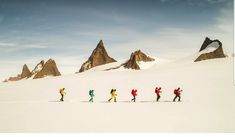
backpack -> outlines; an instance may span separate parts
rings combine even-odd
[[[133,90],[131,93],[134,97],[135,94]]]
[[[158,88],[155,88],[155,93],[157,93]]]
[[[174,94],[176,95],[177,94],[177,90],[174,90]]]
[[[93,90],[90,90],[89,93],[89,95],[92,95]]]
[[[59,92],[61,94],[65,94],[65,93],[64,89],[60,89]]]

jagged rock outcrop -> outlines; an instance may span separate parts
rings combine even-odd
[[[40,78],[42,78],[48,76],[60,76],[61,74],[58,69],[56,64],[54,60],[50,59],[46,62],[45,64],[43,59],[40,63],[39,62],[36,66],[31,72],[26,64],[23,66],[22,73],[17,75],[16,77],[11,77],[5,80],[4,81],[4,82],[13,81],[18,81],[23,79],[26,78],[26,79],[31,78],[35,79]]]
[[[19,74],[15,77],[10,77],[7,79],[3,81],[5,82],[12,81],[16,81],[21,80],[20,74]]]
[[[222,44],[219,40],[210,40],[207,36],[203,43],[199,51],[200,54],[194,62],[205,60],[218,58],[222,58],[226,57],[226,56],[223,51]],[[210,48],[210,50],[206,51],[206,50]]]
[[[23,69],[21,75],[20,74],[21,79],[26,78],[32,77],[31,76],[32,74],[29,69],[27,65],[25,64],[24,63]]]
[[[100,40],[97,46],[93,51],[91,55],[85,63],[83,63],[79,71],[80,72],[82,72],[97,66],[106,64],[114,62],[116,62],[116,60],[110,57],[107,52],[105,48],[102,40]]]
[[[42,61],[39,62],[32,71],[32,73],[31,71],[32,75],[34,75],[38,73],[40,71],[41,71],[45,63],[43,59]]]
[[[60,76],[61,74],[58,69],[56,64],[54,60],[50,59],[43,65],[43,66],[41,70],[38,72],[37,73],[34,77],[33,79],[44,78],[42,77],[51,76]]]
[[[139,70],[140,68],[138,64],[138,62],[142,61],[145,62],[154,61],[155,59],[150,57],[145,54],[140,50],[138,50],[131,54],[130,58],[127,62],[123,64],[124,68],[133,69]]]
[[[29,78],[31,75],[31,73],[27,65],[25,64],[24,64],[21,74],[18,74],[18,75],[14,77],[10,77],[7,79],[2,82],[14,81],[17,81],[25,78]]]

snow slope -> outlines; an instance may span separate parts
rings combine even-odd
[[[42,79],[32,80],[24,80],[16,82],[0,83],[0,106],[1,110],[0,125],[0,132],[106,132],[184,132],[235,132],[235,99],[235,88],[233,84],[233,59],[229,57],[221,59],[215,59],[193,63],[193,57],[172,62],[160,64],[152,64],[145,69],[132,71],[119,69],[121,70],[102,71],[103,68],[112,66],[112,64],[107,64],[110,66],[100,66],[96,71],[92,70],[82,73],[56,77],[50,77]],[[174,96],[172,91],[179,86],[183,89],[182,102],[171,102]],[[110,98],[110,88],[117,88],[118,99],[117,103],[109,103],[105,102]],[[163,91],[160,102],[155,102],[156,96],[154,93],[155,86],[161,86]],[[128,102],[132,99],[130,92],[133,87],[138,89],[137,103]],[[60,97],[58,90],[63,87],[66,88],[67,95],[65,97],[65,102],[58,102]],[[87,102],[89,98],[88,93],[89,89],[95,89],[95,94],[94,103]]]
[[[215,41],[213,42],[207,46],[204,50],[200,51],[200,55],[201,54],[212,52],[219,48],[220,45],[219,44],[217,41]]]
[[[109,63],[105,65],[101,65],[90,69],[82,73],[84,73],[88,72],[88,73],[92,72],[96,71],[94,72],[101,71],[134,71],[131,69],[127,69],[122,66],[123,63],[125,63],[125,61],[116,61],[118,62]],[[137,63],[141,69],[142,70],[148,69],[153,67],[154,66],[159,66],[163,64],[168,64],[166,63],[172,62],[170,60],[162,59],[155,57],[151,57],[155,59],[155,61],[147,62],[142,62],[144,61],[137,62]]]

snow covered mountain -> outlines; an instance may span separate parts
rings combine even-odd
[[[226,57],[226,56],[223,51],[222,44],[219,40],[210,40],[207,36],[201,47],[199,51],[199,55],[197,59],[196,58],[195,62],[205,60],[218,58],[222,58]]]
[[[39,71],[41,71],[45,63],[43,59],[42,61],[39,62],[32,71],[33,78]]]

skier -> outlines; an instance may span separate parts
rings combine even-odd
[[[131,93],[133,97],[134,98],[130,100],[135,102],[136,101],[137,91],[136,89],[132,89]]]
[[[93,98],[95,95],[94,94],[94,90],[90,90],[89,93],[90,98],[89,102],[93,102]]]
[[[61,90],[59,91],[61,95],[61,97],[60,101],[64,101],[64,95],[66,94],[65,89],[66,88],[61,88],[63,89],[59,89]]]
[[[161,91],[161,87],[157,88],[159,87],[156,87],[155,92],[157,95],[157,97],[156,101],[158,102],[161,96],[160,95]]]
[[[179,88],[174,90],[175,98],[173,99],[174,103],[175,101],[178,97],[178,102],[182,101],[179,99],[181,99],[181,95],[180,97],[182,90],[178,87]]]
[[[117,95],[116,93],[116,89],[112,89],[110,93],[111,94],[111,98],[107,101],[110,102],[113,98],[115,103],[116,101],[117,103],[116,99]]]

